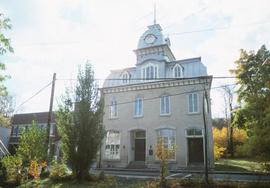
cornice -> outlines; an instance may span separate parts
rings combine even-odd
[[[194,77],[190,78],[174,79],[166,80],[150,82],[145,82],[133,84],[118,86],[101,88],[103,94],[116,93],[126,92],[142,90],[155,89],[170,87],[185,86],[197,84],[203,84],[207,83],[209,87],[210,87],[212,80],[212,76],[205,76],[201,77]]]

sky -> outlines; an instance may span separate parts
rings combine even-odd
[[[234,61],[239,58],[240,48],[248,51],[257,50],[264,44],[269,48],[270,44],[270,0],[264,0],[154,0],[116,0],[112,1],[106,0],[14,0],[2,0],[0,4],[0,11],[10,18],[13,28],[5,34],[11,39],[11,43],[15,52],[0,56],[0,61],[5,62],[7,69],[5,73],[11,76],[5,83],[10,94],[15,98],[15,113],[22,113],[48,111],[50,98],[50,87],[46,87],[37,95],[31,98],[38,91],[52,81],[54,71],[59,79],[56,83],[54,109],[56,109],[64,90],[74,81],[68,80],[76,78],[78,65],[82,65],[87,61],[93,65],[96,78],[103,79],[107,77],[111,70],[134,66],[136,62],[135,50],[140,36],[154,20],[154,6],[156,2],[156,19],[163,29],[163,33],[170,38],[172,51],[177,59],[191,58],[200,56],[210,75],[217,76],[232,76],[228,70],[235,68]],[[211,93],[213,117],[224,117],[224,104],[221,91],[213,89]],[[214,79],[212,87],[234,83],[233,79]]]

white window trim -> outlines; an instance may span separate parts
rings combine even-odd
[[[156,133],[157,137],[156,143],[157,143],[159,136],[159,131],[160,131],[164,129],[172,130],[174,132],[175,142],[175,146],[176,144],[174,159],[168,159],[168,161],[172,162],[176,162],[177,148],[177,141],[176,134],[177,136],[176,131],[176,129],[168,128],[159,128],[161,129],[156,129]]]
[[[183,72],[183,67],[181,65],[177,64],[173,67],[173,72],[172,73],[174,78],[183,78],[184,70]],[[175,69],[179,67],[180,69],[180,77],[175,76]]]
[[[122,84],[129,84],[130,80],[130,75],[126,70],[122,75]],[[126,79],[125,77],[126,75]]]
[[[145,65],[141,68],[141,77],[143,80],[141,81],[151,81],[155,80],[159,78],[159,66],[155,64],[151,63],[149,63]],[[148,80],[146,77],[147,75],[146,70],[149,66],[150,67],[152,66],[154,69],[154,78],[152,79],[149,78]],[[155,72],[155,67],[157,71],[156,70],[156,75]]]
[[[108,158],[106,154],[106,149],[107,143],[106,145],[106,141],[105,139],[104,150],[104,159],[107,161],[120,161],[121,159],[121,132],[118,130],[108,130],[105,132],[110,132],[110,131],[114,132],[118,132],[119,134],[119,149],[118,154],[119,152],[119,158],[116,159],[112,158]],[[107,139],[107,137],[104,138]]]
[[[109,119],[117,119],[118,117],[118,105],[117,100],[113,99],[112,99],[110,103],[109,110]],[[112,109],[113,107],[116,108],[115,111],[115,115],[112,114]],[[112,105],[113,102],[115,102],[117,103]],[[117,107],[114,107],[115,106]]]
[[[134,106],[134,110],[133,117],[135,118],[139,118],[143,117],[144,111],[143,112],[144,106],[143,105],[144,101],[143,103],[143,98],[141,97],[137,97],[135,100]],[[142,101],[142,105],[141,114],[137,115],[136,112],[136,104],[137,100],[141,100]]]
[[[188,138],[200,138],[204,137],[204,129],[203,128],[193,127],[189,127],[185,129],[185,136]],[[191,129],[195,129],[203,131],[202,132],[202,134],[200,135],[189,135],[188,136],[187,131]]]
[[[171,114],[171,99],[169,98],[172,98],[168,95],[164,95],[160,97],[160,116],[170,116]],[[162,101],[163,97],[168,97],[169,101],[169,106],[168,104],[169,108],[169,113],[164,112],[166,113],[162,113]]]
[[[193,92],[188,94],[187,95],[187,110],[188,114],[192,115],[193,114],[200,114],[200,97],[198,92]],[[189,110],[189,95],[190,95],[194,96],[192,95],[197,94],[197,107],[198,105],[197,109],[198,108],[196,112],[192,111],[191,113]],[[191,105],[194,107],[194,104]]]

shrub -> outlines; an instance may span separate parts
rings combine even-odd
[[[214,159],[217,160],[221,158],[223,156],[226,149],[227,148],[219,146],[216,144],[214,144]]]
[[[58,181],[62,180],[68,175],[68,171],[66,166],[65,164],[61,162],[53,161],[51,166],[50,169],[50,173],[49,177],[54,181]]]
[[[6,175],[7,181],[13,182],[20,183],[22,176],[21,171],[22,173],[22,160],[19,156],[15,155],[16,156],[7,156],[2,159],[2,164],[6,171]]]

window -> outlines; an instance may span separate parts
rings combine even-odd
[[[171,129],[162,129],[158,130],[158,139],[162,139],[164,144],[164,147],[167,149],[175,150],[174,151],[170,158],[171,160],[175,160],[176,154],[174,145],[175,147],[176,143],[176,138],[175,134],[176,136],[175,130]]]
[[[142,69],[142,78],[147,80],[151,80],[159,78],[158,77],[158,66],[156,65],[149,64],[151,65],[148,65]]]
[[[191,128],[186,130],[186,135],[189,136],[202,136],[202,129],[195,128]]]
[[[191,113],[197,113],[199,112],[198,103],[198,94],[196,93],[191,93],[193,94],[189,94],[188,97],[188,112]]]
[[[168,96],[162,96],[160,99],[160,115],[169,115],[170,113],[170,97]]]
[[[143,102],[142,98],[136,98],[135,103],[134,113],[134,117],[142,117],[143,115]]]
[[[112,100],[111,102],[110,109],[110,118],[116,118],[117,116],[117,101],[116,100]]]
[[[178,64],[176,64],[173,69],[173,74],[174,78],[182,78],[183,76],[183,67]]]
[[[120,159],[120,135],[119,131],[107,131],[105,147],[105,155],[106,159]]]
[[[130,76],[126,71],[122,76],[122,83],[125,84],[129,83]]]

